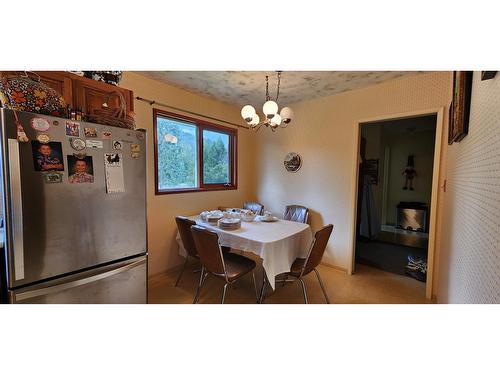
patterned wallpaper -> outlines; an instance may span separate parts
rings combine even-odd
[[[444,240],[440,263],[440,280],[438,292],[438,301],[453,303],[500,303],[500,75],[489,81],[481,81],[479,72],[474,72],[469,135],[461,142],[448,147],[447,186],[443,223]]]
[[[277,81],[276,72],[228,71],[150,71],[146,72],[137,72],[150,78],[228,103],[241,105],[250,104],[261,107],[265,99],[265,76],[269,75],[269,84],[270,96],[274,99],[276,95],[276,89]],[[389,80],[419,73],[404,71],[286,71],[282,73],[279,99],[279,103],[286,105],[297,102],[336,94],[346,91],[369,86]]]

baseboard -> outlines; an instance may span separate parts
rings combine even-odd
[[[347,274],[347,269],[342,267],[325,262],[321,262],[320,264],[328,267],[331,268],[344,272]]]

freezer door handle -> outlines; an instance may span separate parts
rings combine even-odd
[[[68,289],[94,282],[105,278],[113,276],[140,265],[146,262],[146,258],[144,257],[140,259],[108,271],[93,275],[69,282],[61,281],[60,283],[46,287],[19,293],[12,293],[11,296],[13,303],[40,296],[59,292]]]
[[[11,217],[6,216],[6,219],[11,221],[10,225],[12,229],[12,242],[13,254],[14,272],[15,280],[19,280],[24,279],[24,254],[23,231],[23,214],[22,201],[21,178],[19,143],[17,139],[8,139],[8,151],[9,165],[10,187],[11,209]]]

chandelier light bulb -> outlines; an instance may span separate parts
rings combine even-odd
[[[255,113],[252,118],[250,122],[248,123],[251,125],[257,125],[259,123],[260,119],[258,115],[258,114]]]
[[[294,118],[294,114],[291,108],[287,107],[285,107],[281,109],[280,114],[283,122],[286,124],[290,123]]]
[[[249,105],[245,105],[242,109],[241,111],[241,115],[246,122],[250,122],[255,114],[256,114],[255,108],[253,106]]]
[[[266,115],[268,119],[272,119],[277,113],[278,111],[278,107],[277,103],[271,100],[268,100],[263,106],[263,111],[265,115]]]
[[[271,123],[277,125],[275,126],[279,126],[281,123],[282,119],[280,115],[279,114],[275,114],[271,120]]]

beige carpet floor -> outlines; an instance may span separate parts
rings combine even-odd
[[[356,274],[349,276],[344,272],[321,264],[318,269],[325,285],[331,303],[349,304],[370,303],[431,303],[425,297],[425,284],[411,278],[386,272],[364,265],[356,265]],[[173,272],[152,277],[149,282],[149,303],[184,304],[192,303],[198,279],[200,274],[192,272],[200,267],[198,263],[192,261],[188,266],[178,286],[173,287],[179,272]],[[252,280],[252,274],[248,274],[234,284],[228,287],[225,303],[247,304],[256,302],[256,298]],[[288,283],[283,287],[277,284],[275,291],[269,291],[264,303],[269,304],[296,304],[303,303],[302,291],[299,283]],[[202,290],[199,303],[206,304],[220,303],[224,282],[209,275],[206,280]],[[311,273],[304,278],[308,295],[309,303],[324,304],[325,300],[315,274]],[[257,285],[260,291],[262,279],[262,267],[258,264],[255,273]]]

